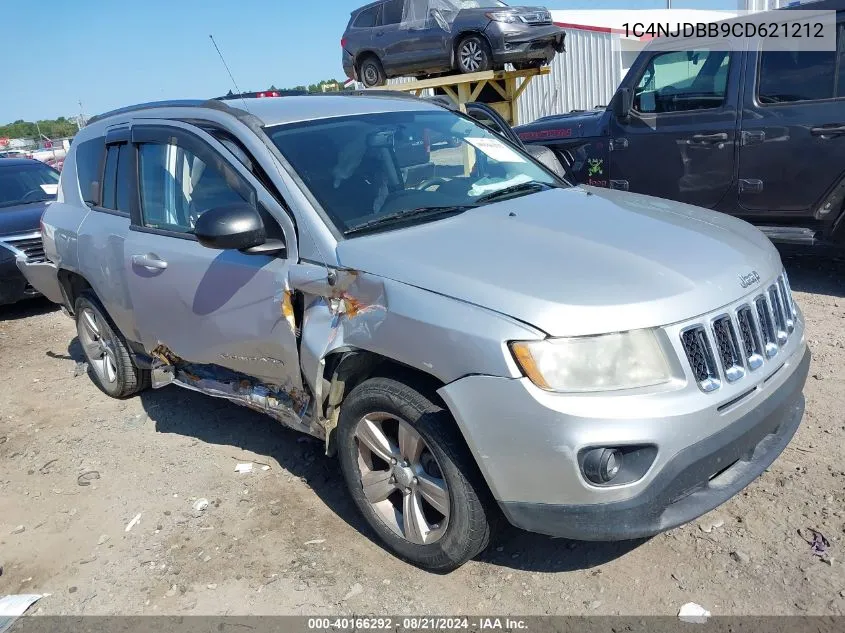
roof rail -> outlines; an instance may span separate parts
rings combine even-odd
[[[168,100],[143,103],[116,109],[95,116],[88,120],[88,125],[118,115],[133,112],[159,108],[180,107],[204,107],[214,109],[221,109],[228,110],[231,108],[221,101],[214,100],[194,99],[183,99],[181,100]]]

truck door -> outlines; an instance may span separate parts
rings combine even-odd
[[[609,174],[613,187],[680,201],[708,208],[714,208],[728,191],[734,178],[738,88],[741,69],[741,53],[701,49],[692,51],[669,51],[644,53],[625,81],[633,88],[633,106],[627,118],[613,118],[610,125],[612,145]]]
[[[738,214],[754,221],[766,221],[767,216],[776,216],[779,221],[791,218],[794,222],[820,220],[819,207],[831,190],[845,175],[845,16],[841,11],[838,20],[837,51],[757,51],[747,61],[746,83],[741,125],[741,141],[738,175]]]

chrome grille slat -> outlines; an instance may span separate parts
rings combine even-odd
[[[734,382],[742,377],[745,372],[733,323],[728,315],[722,315],[713,320],[712,329],[718,357],[727,382]]]
[[[779,349],[787,343],[791,334],[795,331],[798,314],[785,271],[775,281],[747,303],[741,304],[731,312],[712,317],[708,327],[702,323],[692,324],[681,331],[681,343],[696,382],[703,391],[710,392],[720,388],[723,380],[728,383],[737,382],[745,376],[748,370],[753,371],[778,354]]]
[[[786,342],[788,335],[785,311],[779,295],[777,283],[768,288],[767,293],[773,315],[776,328],[777,343],[780,347]]]
[[[703,326],[697,325],[684,331],[681,336],[686,354],[694,375],[701,389],[706,392],[712,391],[720,387],[719,373],[712,353],[712,349]]]
[[[763,336],[766,357],[771,359],[777,352],[778,346],[774,323],[774,321],[768,301],[765,296],[761,295],[755,299],[755,303],[758,319]]]
[[[755,321],[751,307],[748,305],[743,305],[737,311],[737,320],[740,337],[742,341],[743,349],[747,366],[752,371],[760,367],[763,363],[763,351],[759,327]]]

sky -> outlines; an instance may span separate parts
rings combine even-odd
[[[0,41],[0,125],[18,120],[52,119],[59,116],[92,115],[130,104],[165,99],[215,97],[226,93],[233,86],[208,36],[213,34],[241,91],[261,90],[273,85],[280,88],[312,83],[329,78],[342,79],[340,39],[352,11],[367,0],[122,0],[83,0],[35,2],[31,0],[3,0],[4,34]],[[665,9],[666,0],[513,0],[510,4],[543,4],[551,9]],[[737,0],[673,0],[672,8],[737,9]],[[19,27],[21,36],[13,36]]]

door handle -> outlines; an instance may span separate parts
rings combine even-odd
[[[148,254],[144,255],[133,255],[131,259],[133,265],[140,266],[149,269],[158,270],[162,270],[166,269],[168,265],[166,261],[160,259],[156,256],[152,254]]]
[[[378,32],[374,35],[377,37],[382,37],[384,34],[384,32]]]
[[[723,132],[722,133],[704,134],[693,135],[692,140],[694,143],[709,144],[723,143],[728,141],[728,134]]]
[[[811,128],[811,134],[814,136],[836,136],[845,134],[845,125],[835,124],[830,125]]]

